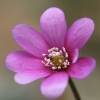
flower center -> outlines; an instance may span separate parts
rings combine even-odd
[[[61,66],[63,65],[61,64],[63,64],[65,60],[63,56],[56,56],[54,57],[53,57],[51,61],[53,62],[54,66],[58,66],[56,67]]]
[[[46,67],[50,67],[54,70],[58,69],[67,68],[68,65],[70,65],[70,62],[68,60],[68,53],[67,53],[65,48],[63,46],[62,50],[60,50],[56,47],[54,47],[48,50],[48,54],[42,54],[43,57],[44,55],[44,60],[42,62]]]

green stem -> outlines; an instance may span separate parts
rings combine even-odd
[[[75,100],[81,100],[81,98],[73,82],[71,78],[70,77],[69,82],[70,86],[72,91],[75,98]]]

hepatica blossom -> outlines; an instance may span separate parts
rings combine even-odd
[[[48,98],[52,98],[54,99],[60,96],[64,91],[68,83],[68,81],[70,77],[80,79],[82,79],[86,77],[92,72],[95,67],[96,62],[93,58],[89,57],[82,57],[78,58],[79,52],[82,47],[83,47],[90,37],[91,36],[94,29],[94,22],[89,18],[82,18],[78,20],[76,20],[67,30],[67,26],[65,18],[63,11],[58,8],[54,7],[47,9],[42,15],[40,19],[40,24],[41,34],[33,28],[32,27],[25,24],[20,24],[14,27],[12,31],[13,36],[15,40],[24,50],[15,51],[9,54],[6,59],[5,63],[7,68],[14,72],[16,72],[14,79],[17,83],[22,84],[26,84],[34,81],[40,78],[44,78],[44,80],[41,85],[41,91],[44,96]]]

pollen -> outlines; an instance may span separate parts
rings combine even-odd
[[[62,64],[63,64],[65,60],[63,56],[59,55],[61,56],[56,56],[52,58],[52,61],[55,67],[56,66],[59,67],[57,66],[62,66]]]
[[[66,67],[71,64],[70,63],[68,60],[68,53],[67,53],[65,48],[63,46],[62,50],[60,50],[56,47],[54,47],[48,50],[48,54],[42,54],[43,57],[44,55],[44,60],[41,62],[47,67],[49,67],[53,69],[54,70],[59,70],[64,68],[68,68]]]

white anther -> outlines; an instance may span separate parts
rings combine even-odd
[[[53,66],[52,69],[56,69],[58,68]]]
[[[51,53],[47,56],[52,57],[52,54]]]
[[[51,49],[49,49],[48,51],[50,54],[51,50]]]
[[[64,67],[62,68],[67,68],[67,64],[68,63],[64,62]]]
[[[51,61],[50,64],[50,65],[54,65]]]
[[[62,60],[60,58],[59,62],[62,63]]]
[[[58,51],[58,48],[56,46],[55,50]]]
[[[56,52],[57,51],[52,51],[52,54],[55,54]]]
[[[59,50],[60,54],[62,54],[62,52],[63,51]]]
[[[54,51],[55,50],[55,46],[54,48],[51,48],[51,51]]]
[[[58,52],[56,52],[56,56],[59,56],[61,54]]]
[[[54,50],[56,47],[51,48]]]
[[[44,60],[47,61],[47,58],[45,56]]]
[[[58,66],[58,69],[61,69],[61,66]]]
[[[65,48],[63,46],[63,51],[66,52]]]
[[[47,62],[45,65],[46,66],[50,66]]]
[[[66,62],[63,63],[65,67],[67,64]]]
[[[42,56],[46,56],[48,54],[42,54]]]
[[[54,53],[53,52],[52,57],[55,57],[57,55]]]
[[[65,57],[68,58],[68,54],[66,52]]]
[[[67,66],[65,66],[62,68],[67,68]]]
[[[47,62],[50,62],[52,60],[48,59],[47,58]]]
[[[42,61],[43,64],[46,64],[44,63],[46,62]]]
[[[49,53],[53,51],[55,49],[53,48],[52,48],[48,50]]]
[[[70,62],[67,62],[67,65],[70,65]]]
[[[68,62],[67,58],[65,62]]]

